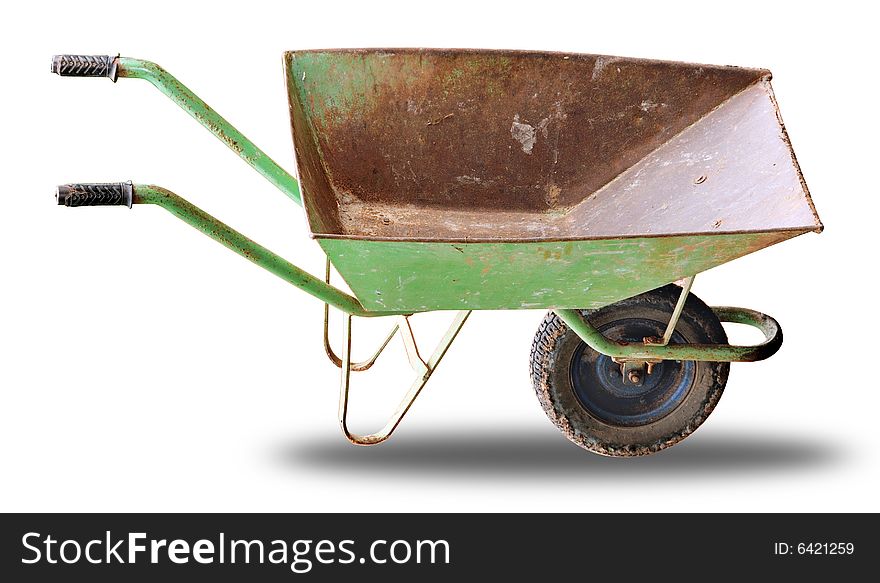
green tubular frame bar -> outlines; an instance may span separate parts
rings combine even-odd
[[[154,204],[162,207],[223,245],[295,286],[351,316],[371,317],[376,316],[409,315],[413,312],[366,310],[356,298],[315,277],[250,239],[174,193],[158,186],[124,183],[109,184],[74,184],[58,187],[58,203],[71,206]],[[296,179],[190,90],[157,64],[144,60],[120,57],[64,55],[53,58],[52,71],[62,76],[107,77],[115,82],[118,77],[145,79],[183,109],[292,200],[302,205],[300,190]],[[721,307],[713,309],[721,321],[750,325],[762,330],[767,340],[755,346],[681,344],[675,345],[653,345],[649,343],[626,343],[609,340],[585,320],[578,309],[554,309],[560,318],[590,346],[600,353],[623,360],[645,360],[757,361],[767,358],[778,350],[782,341],[781,329],[774,319],[756,311],[740,308]],[[350,362],[346,354],[342,361]]]
[[[296,180],[258,147],[194,93],[159,65],[145,60],[116,57],[116,73],[118,77],[143,79],[149,82],[223,142],[247,163],[296,203],[302,205],[299,186]]]
[[[783,342],[781,328],[776,320],[762,313],[744,308],[724,307],[713,307],[712,309],[720,321],[743,324],[758,328],[765,336],[765,342],[752,346],[744,346],[716,344],[680,344],[654,345],[647,343],[612,341],[587,322],[579,310],[569,309],[555,309],[555,313],[592,348],[601,353],[617,359],[636,361],[667,360],[682,360],[732,362],[749,362],[762,360],[768,358],[777,352]]]
[[[399,312],[378,312],[365,310],[357,299],[324,282],[250,239],[184,199],[166,189],[151,185],[132,185],[134,204],[151,204],[159,206],[228,248],[291,284],[314,296],[323,302],[354,316],[382,316],[399,314]]]

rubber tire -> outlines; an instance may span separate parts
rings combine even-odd
[[[649,424],[637,426],[610,425],[590,415],[577,398],[571,383],[570,369],[574,352],[583,341],[551,310],[544,319],[534,339],[530,358],[532,382],[540,403],[546,414],[568,439],[583,448],[600,455],[624,457],[649,455],[676,444],[695,431],[715,408],[723,392],[729,373],[730,363],[698,361],[691,387],[681,403],[669,414]],[[598,328],[610,322],[628,318],[652,319],[662,323],[668,322],[682,289],[671,284],[599,309],[581,311],[591,324]],[[719,320],[708,306],[691,292],[687,300],[676,329],[688,343],[728,343],[727,336]],[[594,352],[588,345],[584,350]]]

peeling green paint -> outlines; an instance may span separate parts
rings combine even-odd
[[[319,239],[319,243],[364,307],[369,310],[420,311],[454,309],[597,308],[706,270],[751,252],[797,235],[802,231],[612,239],[558,242],[468,243],[381,241],[342,239]]]

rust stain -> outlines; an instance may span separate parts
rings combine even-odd
[[[554,208],[558,207],[559,199],[560,199],[561,189],[556,185],[550,182],[546,187],[546,203],[548,207]]]
[[[436,125],[447,119],[454,117],[454,113],[450,113],[440,118],[430,121],[425,125],[428,126]]]

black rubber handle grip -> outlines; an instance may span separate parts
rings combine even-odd
[[[56,194],[57,204],[70,207],[85,206],[110,206],[114,205],[131,207],[133,202],[133,187],[131,182],[123,182],[119,183],[90,183],[70,184],[58,186]]]
[[[52,60],[51,71],[61,76],[90,77],[107,77],[115,82],[117,77],[117,58],[106,55],[55,55]]]

